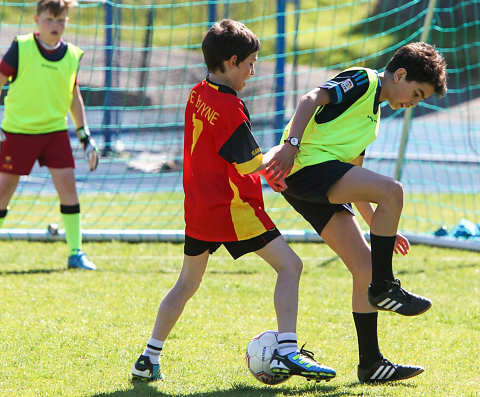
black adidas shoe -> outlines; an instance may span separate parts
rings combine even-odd
[[[372,293],[370,284],[368,291],[368,297],[370,304],[380,310],[391,311],[398,313],[405,316],[413,316],[421,314],[428,310],[432,304],[430,300],[424,297],[413,294],[403,289],[399,280],[394,280],[389,283],[387,290],[375,296]]]
[[[132,374],[134,379],[143,379],[151,381],[162,380],[164,379],[164,375],[160,372],[160,364],[152,364],[149,357],[144,355],[140,355],[133,367]]]
[[[366,369],[358,368],[358,378],[361,383],[382,383],[407,379],[418,375],[424,371],[424,368],[418,366],[414,366],[395,364],[384,358],[373,364],[370,368]]]

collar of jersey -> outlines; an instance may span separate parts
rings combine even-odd
[[[218,84],[213,82],[209,80],[208,75],[205,79],[208,84],[213,88],[218,90],[219,92],[233,94],[231,95],[237,96],[237,92],[231,88],[225,85]]]

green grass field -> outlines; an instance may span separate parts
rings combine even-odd
[[[479,396],[480,309],[478,253],[413,246],[408,257],[395,257],[395,272],[409,289],[430,297],[435,303],[430,311],[420,317],[406,318],[390,313],[381,313],[379,317],[379,337],[383,355],[397,362],[423,365],[427,371],[414,379],[381,386],[360,385],[356,379],[357,349],[350,303],[351,279],[345,267],[324,244],[292,244],[305,262],[301,284],[298,335],[319,361],[336,369],[338,377],[328,383],[312,384],[298,377],[278,386],[263,386],[248,373],[243,353],[250,338],[260,331],[276,328],[272,299],[274,272],[252,253],[234,263],[222,247],[211,259],[202,287],[190,302],[165,347],[161,365],[167,380],[157,383],[132,383],[130,377],[131,366],[142,351],[151,331],[159,302],[177,278],[182,258],[182,244],[87,243],[84,249],[100,268],[98,272],[66,271],[66,247],[64,243],[31,243],[19,241],[0,241],[1,314],[0,319],[0,396],[95,396],[99,397],[194,396],[220,397],[233,396],[427,396]]]

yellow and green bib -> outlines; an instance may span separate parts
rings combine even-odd
[[[319,124],[315,120],[315,114],[322,110],[323,106],[318,107],[307,125],[301,140],[300,150],[296,158],[291,173],[292,174],[304,167],[321,163],[332,160],[339,160],[345,162],[350,162],[361,154],[369,144],[377,138],[380,116],[380,109],[374,114],[374,108],[376,93],[380,82],[377,73],[373,70],[365,68],[353,68],[347,70],[365,70],[369,80],[369,86],[366,92],[360,97],[339,116],[329,121]],[[293,119],[293,116],[284,131],[281,142],[288,137]]]
[[[53,132],[67,129],[67,115],[72,103],[73,92],[80,61],[84,51],[69,43],[64,57],[58,61],[49,61],[43,57],[37,45],[33,33],[17,36],[18,46],[18,66],[17,77],[10,85],[5,101],[5,110],[2,125],[2,129],[8,132],[28,134],[37,134]]]

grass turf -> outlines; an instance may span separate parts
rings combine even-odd
[[[408,256],[395,258],[395,270],[406,288],[431,298],[434,304],[431,310],[419,317],[408,318],[390,313],[379,314],[379,339],[383,354],[394,362],[423,365],[427,371],[414,379],[380,386],[359,385],[356,377],[357,349],[350,303],[351,277],[344,266],[325,244],[291,244],[304,261],[304,270],[301,282],[298,329],[299,343],[308,342],[307,349],[314,351],[317,360],[336,369],[338,377],[328,383],[312,384],[298,377],[278,386],[264,386],[249,374],[244,361],[244,350],[251,337],[263,330],[276,328],[272,299],[275,273],[267,265],[253,254],[234,262],[222,248],[212,257],[202,287],[189,303],[167,342],[162,359],[162,368],[167,380],[158,383],[130,382],[131,366],[142,351],[151,331],[159,302],[177,278],[182,259],[182,245],[166,244],[87,243],[84,249],[99,267],[99,272],[66,271],[67,250],[64,243],[37,243],[18,241],[0,241],[1,314],[0,319],[0,396],[103,396],[107,397],[146,396],[399,396],[477,396],[480,340],[480,318],[478,253],[414,246]]]

